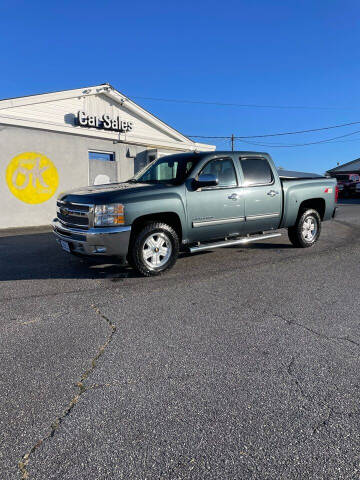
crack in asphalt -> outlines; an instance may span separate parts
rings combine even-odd
[[[314,434],[318,433],[321,428],[325,428],[329,424],[334,412],[333,408],[327,405],[323,405],[327,408],[328,408],[328,414],[326,418],[313,427],[313,434]]]
[[[294,320],[294,316],[290,319],[287,318],[280,314],[273,314],[273,316],[280,319],[290,326],[295,325],[304,329],[315,336],[318,337],[333,341],[344,341],[349,342],[360,348],[360,343],[347,337],[343,337],[329,336],[316,331]],[[319,401],[317,403],[328,410],[328,414],[327,417],[315,425],[312,430],[313,434],[318,433],[323,428],[327,427],[334,415],[345,415],[350,416],[358,414],[358,409],[350,412],[337,411],[331,406],[323,402]],[[295,374],[293,368],[296,358],[295,356],[292,356],[290,361],[286,367],[286,370],[289,376],[293,381],[298,389],[303,399],[312,404],[314,403],[314,397],[309,396],[304,390],[299,380]]]
[[[299,327],[302,328],[315,336],[329,340],[342,341],[348,342],[358,347],[360,347],[360,343],[359,343],[352,339],[348,337],[344,337],[330,336],[327,335],[317,331],[301,323],[296,321],[292,318],[290,320],[283,316],[284,315],[272,313],[272,315],[276,318],[278,318],[285,322],[288,326],[294,325]]]
[[[293,366],[297,357],[293,356],[290,361],[288,365],[286,366],[286,370],[289,376],[293,381],[298,389],[303,399],[305,399],[308,403],[313,404],[315,403],[315,399],[311,396],[306,393],[305,392],[299,380],[293,370]],[[320,429],[325,427],[329,424],[331,419],[334,414],[338,414],[342,415],[346,412],[337,412],[330,406],[323,402],[319,401],[316,403],[329,411],[326,418],[320,421],[312,428],[312,432],[314,435],[320,431]],[[351,415],[351,412],[348,414]]]
[[[91,305],[91,307],[108,325],[111,331],[104,344],[101,345],[96,354],[91,361],[90,367],[82,373],[80,379],[77,383],[78,392],[73,397],[62,415],[58,416],[51,425],[50,432],[34,444],[27,453],[24,454],[18,463],[18,467],[20,471],[22,480],[30,479],[27,467],[29,463],[31,455],[46,441],[53,437],[61,424],[70,413],[78,402],[82,394],[86,392],[89,388],[85,387],[84,383],[89,376],[94,370],[100,357],[101,357],[116,333],[116,326],[107,316],[106,317],[96,305]]]
[[[293,380],[301,395],[305,400],[310,402],[312,399],[310,400],[309,395],[306,394],[303,389],[301,384],[296,376],[293,371],[293,366],[295,362],[295,356],[293,356],[290,361],[286,368],[288,374],[291,379]]]
[[[359,415],[360,411],[360,410],[355,409],[351,411],[346,412],[334,409],[334,408],[328,405],[324,404],[322,405],[327,408],[329,411],[327,417],[316,425],[313,429],[313,433],[316,434],[320,429],[325,427],[329,424],[332,417],[337,416],[346,416],[350,418],[356,415]]]

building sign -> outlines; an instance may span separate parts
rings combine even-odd
[[[78,125],[82,127],[90,127],[107,130],[121,132],[128,132],[132,131],[133,127],[133,122],[120,119],[118,116],[114,118],[107,114],[105,114],[100,117],[96,115],[90,115],[83,111],[79,111],[77,117]]]
[[[24,202],[30,204],[40,204],[50,199],[54,194],[58,188],[59,180],[57,169],[50,159],[41,153],[33,152],[24,152],[14,157],[9,163],[6,172],[6,180],[9,190],[15,197]]]

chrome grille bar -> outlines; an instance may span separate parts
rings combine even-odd
[[[65,207],[57,207],[57,213],[65,214],[64,213],[65,210],[66,214],[67,215],[82,217],[88,217],[88,212],[86,211],[78,210],[67,207],[63,206]]]
[[[69,202],[58,200],[57,203],[57,217],[60,222],[68,227],[72,227],[84,229],[92,228],[94,225],[94,204],[82,204],[73,202]]]

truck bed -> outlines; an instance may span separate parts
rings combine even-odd
[[[277,169],[279,176],[282,181],[295,180],[316,179],[327,178],[325,177],[315,173],[303,172],[294,171],[290,171],[282,169]]]

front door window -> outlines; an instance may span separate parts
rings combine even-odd
[[[237,186],[237,180],[234,166],[232,158],[226,158],[224,159],[215,159],[211,161],[205,166],[201,172],[201,174],[211,174],[217,177],[219,182],[218,187],[226,187]]]

